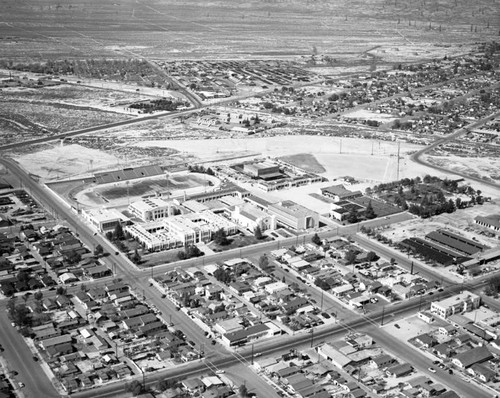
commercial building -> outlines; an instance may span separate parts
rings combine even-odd
[[[304,230],[319,227],[319,214],[300,205],[290,200],[286,200],[284,201],[269,205],[268,209],[270,214],[276,217],[277,224],[280,224],[295,231]]]
[[[172,210],[171,203],[167,202],[160,198],[154,197],[131,203],[128,207],[128,211],[145,222],[159,220],[168,217],[172,214]]]
[[[480,300],[480,296],[477,295],[468,291],[464,291],[461,293],[446,299],[439,301],[432,302],[430,311],[438,316],[443,319],[445,319],[452,315],[470,311],[479,308],[481,299]]]
[[[82,212],[82,216],[92,225],[98,230],[103,233],[112,230],[119,224],[126,224],[130,221],[129,218],[124,215],[116,209],[83,209]]]

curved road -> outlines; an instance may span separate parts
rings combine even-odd
[[[489,121],[493,120],[499,116],[500,116],[500,111],[495,113],[457,130],[451,134],[435,142],[429,146],[418,151],[411,155],[410,159],[416,163],[443,172],[460,176],[494,188],[500,188],[499,184],[481,179],[461,172],[434,165],[426,161],[421,159],[422,155],[443,144],[451,141],[466,133],[470,130],[474,129],[483,125]]]

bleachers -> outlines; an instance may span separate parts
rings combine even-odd
[[[98,184],[105,184],[136,179],[140,178],[151,177],[164,174],[161,167],[157,165],[151,165],[149,166],[144,166],[133,168],[129,168],[107,172],[99,173],[94,174],[94,182]]]

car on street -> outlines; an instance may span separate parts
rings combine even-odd
[[[19,382],[18,384],[20,388],[26,387],[25,386],[25,384],[23,382]]]
[[[448,373],[451,375],[455,374],[454,373],[452,369],[448,369]]]
[[[428,370],[432,373],[436,373],[436,371],[433,367],[429,367]]]
[[[400,328],[399,324],[395,323],[397,324],[394,324],[395,328],[400,329]]]
[[[36,356],[33,356],[33,360],[36,362],[40,361],[38,360],[40,359]]]

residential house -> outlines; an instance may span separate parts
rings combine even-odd
[[[410,364],[406,363],[402,363],[404,364],[399,364],[389,368],[386,371],[387,376],[396,378],[405,376],[413,372],[413,368]]]
[[[474,376],[479,378],[480,380],[484,382],[488,382],[496,378],[497,373],[494,370],[482,363],[476,363],[471,366],[468,370],[468,372]]]
[[[493,354],[484,346],[480,346],[457,355],[452,359],[453,364],[463,369],[471,367],[472,365],[484,362],[493,358]]]

